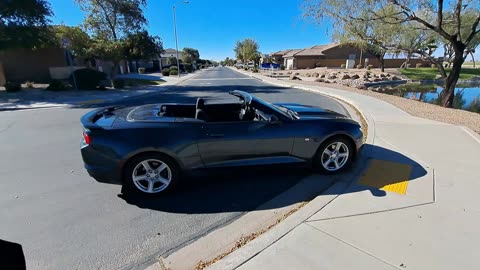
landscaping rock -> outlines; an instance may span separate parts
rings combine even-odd
[[[334,74],[332,74],[328,76],[327,79],[335,79],[338,77]]]
[[[385,78],[387,76],[383,73],[382,72],[379,76],[382,78]]]
[[[300,75],[300,73],[296,72],[292,74],[296,76]]]
[[[401,80],[402,79],[396,76],[392,76],[391,79],[393,81]]]
[[[289,80],[301,80],[298,76],[292,75],[289,77]]]
[[[441,80],[442,78],[442,76],[440,75],[436,75],[435,78],[435,80]]]
[[[325,79],[323,78],[319,78],[315,79],[315,82],[325,82]]]
[[[355,87],[358,89],[365,90],[368,88],[363,84],[358,85]]]
[[[347,74],[343,74],[341,78],[343,80],[350,79],[351,77]]]
[[[325,74],[321,74],[320,77],[321,78],[325,78],[327,76]]]
[[[312,77],[318,78],[319,77],[319,73],[314,73],[313,72]]]
[[[357,74],[355,74],[350,77],[350,78],[354,80],[357,79],[359,79],[361,77]]]
[[[373,82],[379,82],[383,80],[379,78],[375,78],[374,77]]]

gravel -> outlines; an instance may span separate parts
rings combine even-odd
[[[361,90],[341,85],[333,84],[329,84],[307,81],[297,81],[299,84],[310,85],[330,87],[353,92],[373,97],[388,102],[414,116],[420,117],[441,122],[468,127],[480,135],[480,114],[458,109],[446,108],[436,105],[386,94],[379,93],[367,90]]]

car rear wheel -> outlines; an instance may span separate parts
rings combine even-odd
[[[319,170],[326,173],[336,173],[342,171],[350,165],[354,152],[353,148],[350,142],[344,138],[340,137],[335,137],[328,140],[321,145],[317,151],[316,156],[314,160],[314,167]]]
[[[123,183],[125,192],[131,194],[139,194],[151,196],[167,193],[173,189],[178,181],[179,175],[178,167],[174,161],[169,157],[161,154],[152,153],[138,156],[129,161],[125,169]]]

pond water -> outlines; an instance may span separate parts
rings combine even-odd
[[[442,87],[434,84],[406,84],[390,88],[392,87],[386,88],[373,89],[373,91],[407,98],[435,104],[439,104],[439,97]],[[455,94],[453,108],[462,109],[480,113],[480,85],[458,85],[455,90]]]

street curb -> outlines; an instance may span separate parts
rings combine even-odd
[[[360,175],[368,163],[369,159],[367,153],[362,153],[354,168],[345,175],[341,175],[350,180],[344,181],[338,181],[297,211],[275,226],[244,246],[208,267],[205,269],[212,270],[232,270],[237,268],[244,264],[281,239],[309,218],[322,210],[345,192],[350,186]]]

